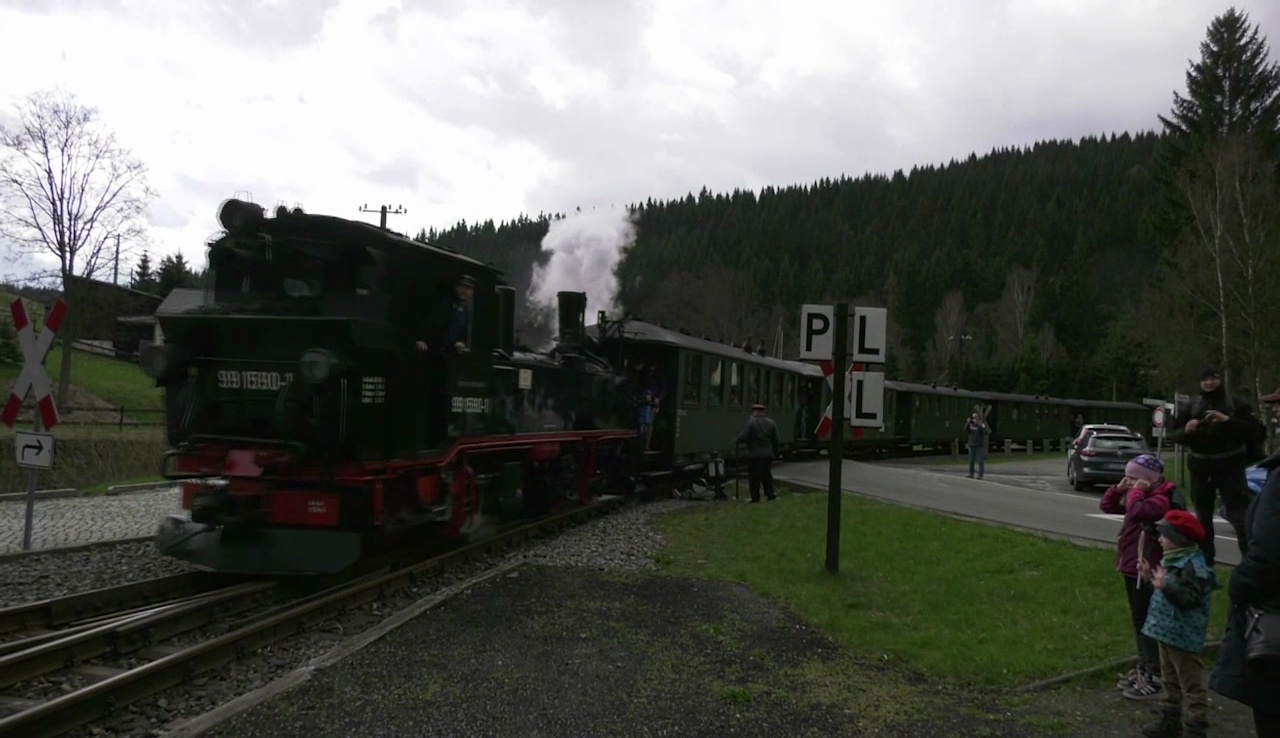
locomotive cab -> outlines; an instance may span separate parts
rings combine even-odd
[[[287,560],[264,564],[271,570],[335,570],[358,558],[367,521],[392,519],[417,503],[416,489],[385,497],[342,481],[369,479],[368,465],[418,455],[483,426],[489,398],[491,352],[497,344],[497,271],[469,259],[359,222],[280,209],[273,219],[253,204],[230,199],[218,214],[227,230],[208,245],[209,282],[203,303],[181,313],[157,317],[166,340],[145,353],[142,367],[164,390],[170,451],[161,463],[163,475],[184,482],[184,506],[191,510],[190,523],[169,521],[162,527],[156,543],[168,553],[215,569],[244,567],[228,540],[266,530],[278,537],[294,532],[311,534],[305,545],[275,547]],[[466,339],[471,351],[451,356],[433,373],[418,348],[426,317],[464,272],[477,284]],[[480,398],[480,402],[458,406],[459,395]],[[202,534],[213,538],[206,550],[198,548]]]

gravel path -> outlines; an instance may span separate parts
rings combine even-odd
[[[176,486],[145,491],[131,492],[113,496],[37,499],[34,506],[32,537],[33,550],[153,535],[160,520],[167,514],[181,514],[181,496]],[[22,551],[26,503],[22,500],[0,500],[0,554]]]
[[[884,735],[939,735],[910,716],[928,713],[938,699],[883,667],[861,664],[859,679],[840,678],[855,664],[823,635],[739,585],[547,567],[526,568],[473,591],[421,617],[273,702],[261,704],[208,734],[220,738],[372,736],[790,736],[857,735],[907,721],[906,729]],[[914,691],[913,703],[889,698]]]

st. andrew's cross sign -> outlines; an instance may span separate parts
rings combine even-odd
[[[44,363],[46,357],[68,310],[66,303],[60,298],[47,315],[42,331],[38,337],[29,319],[22,298],[16,298],[11,305],[11,312],[25,364],[15,382],[0,418],[7,426],[12,427],[17,418],[28,391],[33,390],[44,430],[51,429],[59,423],[59,415],[51,393],[51,385]]]

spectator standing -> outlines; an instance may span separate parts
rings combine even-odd
[[[1198,519],[1206,532],[1203,547],[1208,565],[1213,566],[1216,556],[1213,522],[1217,495],[1221,495],[1228,519],[1235,531],[1242,556],[1247,552],[1244,519],[1250,496],[1247,484],[1246,469],[1250,462],[1248,449],[1264,440],[1265,428],[1253,415],[1247,402],[1241,397],[1228,392],[1217,369],[1207,365],[1201,372],[1200,385],[1201,393],[1188,412],[1178,414],[1167,437],[1170,442],[1187,446],[1191,494]]]
[[[1156,721],[1143,728],[1144,735],[1154,738],[1206,738],[1208,723],[1208,694],[1204,680],[1201,653],[1206,640],[1212,592],[1220,586],[1200,547],[1205,531],[1194,514],[1183,510],[1171,510],[1157,525],[1163,556],[1155,568],[1144,560],[1139,563],[1140,576],[1150,581],[1155,590],[1142,632],[1159,643],[1162,678],[1166,694],[1160,715]]]
[[[1253,607],[1270,612],[1280,612],[1280,476],[1275,470],[1280,464],[1280,451],[1259,464],[1268,471],[1267,480],[1247,511],[1245,531],[1249,538],[1248,550],[1232,573],[1227,590],[1229,598],[1226,628],[1208,687],[1215,692],[1252,708],[1257,738],[1280,738],[1280,668],[1249,661],[1246,655],[1246,608]]]
[[[766,497],[772,501],[776,498],[771,470],[772,461],[779,454],[780,442],[778,430],[774,421],[765,414],[766,407],[762,404],[752,404],[751,415],[746,425],[737,438],[736,443],[746,445],[748,461],[749,487],[752,503],[760,503],[760,489],[763,485]]]
[[[983,479],[985,468],[985,459],[990,431],[985,419],[979,412],[974,411],[964,426],[968,451],[969,465],[968,478],[974,478],[976,465],[978,479]]]
[[[1116,570],[1122,575],[1137,649],[1137,660],[1134,668],[1120,677],[1117,686],[1127,698],[1138,700],[1159,698],[1162,694],[1159,646],[1155,640],[1142,632],[1154,589],[1150,582],[1139,578],[1140,563],[1159,564],[1161,551],[1155,526],[1171,508],[1174,484],[1163,477],[1164,465],[1155,455],[1145,454],[1130,461],[1126,467],[1124,478],[1105,492],[1099,504],[1101,512],[1124,515],[1117,541]]]

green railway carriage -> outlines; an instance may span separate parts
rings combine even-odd
[[[990,439],[993,446],[1003,446],[1005,439],[1020,445],[1029,441],[1040,442],[1068,437],[1071,433],[1070,418],[1070,401],[1051,397],[1009,393],[983,392],[983,396],[993,408],[989,417],[992,430]]]
[[[1088,422],[1112,422],[1124,424],[1140,432],[1149,425],[1150,409],[1137,403],[1068,399],[1046,396],[968,390],[949,386],[895,381],[885,381],[884,428],[864,428],[856,433],[846,429],[842,446],[846,452],[886,452],[916,448],[947,450],[955,443],[965,442],[964,423],[974,410],[984,412],[991,430],[989,442],[991,448],[1001,449],[1007,441],[1020,446],[1030,441],[1038,446],[1069,437],[1072,433],[1072,421],[1079,414]],[[813,414],[820,418],[819,403],[824,410],[832,395],[825,383],[809,378],[807,382],[822,399],[814,405]],[[822,439],[812,439],[813,448],[825,450],[828,443]]]
[[[1074,401],[1072,405],[1072,417],[1079,413],[1085,424],[1112,423],[1124,425],[1145,437],[1151,437],[1152,419],[1152,408],[1142,404],[1108,401]]]
[[[893,407],[894,438],[902,445],[918,445],[938,449],[949,448],[952,442],[964,437],[963,426],[970,414],[985,407],[988,402],[983,394],[953,387],[900,382],[886,382],[886,408]]]
[[[752,403],[764,403],[779,428],[783,454],[810,449],[818,418],[813,416],[813,389],[816,381],[821,384],[821,371],[813,365],[779,359],[635,319],[588,327],[603,356],[624,365],[625,371],[656,387],[660,398],[648,453],[660,459],[659,465],[693,463],[715,457],[736,459],[735,439],[745,424]]]

